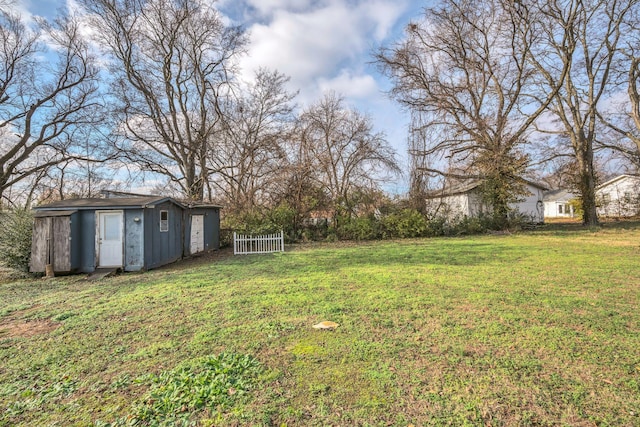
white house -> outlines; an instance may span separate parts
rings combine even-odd
[[[626,217],[635,216],[640,214],[640,176],[620,175],[600,185],[596,189],[597,212],[599,216],[612,217]]]
[[[428,197],[427,203],[434,210],[438,210],[449,217],[464,216],[473,217],[483,213],[488,213],[492,210],[487,205],[483,203],[480,191],[481,182],[477,180],[473,180],[462,184],[434,192]],[[531,218],[531,222],[540,223],[544,222],[543,194],[547,187],[529,181],[523,180],[527,193],[520,202],[512,203],[510,207]]]
[[[544,193],[543,202],[544,200],[544,218],[571,218],[575,217],[574,207],[570,202],[577,197],[568,191],[563,189],[549,191]]]

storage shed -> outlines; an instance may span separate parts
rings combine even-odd
[[[96,198],[65,200],[36,207],[32,245],[31,272],[45,272],[48,264],[58,273],[77,272],[89,273],[98,268],[121,268],[126,271],[135,271],[152,269],[201,252],[219,249],[220,207],[206,204],[186,205],[170,197],[158,196]]]

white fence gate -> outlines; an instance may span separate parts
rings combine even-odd
[[[257,236],[249,235],[241,235],[234,232],[234,255],[243,254],[269,253],[276,252],[284,252],[284,240],[283,231],[279,232],[281,233],[275,234],[261,235]]]

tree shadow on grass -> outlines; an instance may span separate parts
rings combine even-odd
[[[502,262],[515,254],[509,254],[509,248],[493,242],[481,243],[458,239],[417,240],[392,242],[385,245],[367,244],[337,251],[325,250],[313,252],[308,261],[318,267],[323,266],[326,270],[331,271],[342,268],[350,268],[364,265],[387,266],[392,266],[396,267],[404,265],[413,267],[419,265],[469,266],[498,262]]]
[[[634,219],[620,219],[606,218],[600,220],[600,224],[597,226],[584,226],[580,220],[562,221],[557,221],[549,222],[537,230],[542,232],[565,233],[588,232],[592,232],[602,230],[636,230],[640,229],[640,220]]]

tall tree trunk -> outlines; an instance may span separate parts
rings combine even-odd
[[[595,178],[595,172],[593,164],[593,160],[594,156],[593,151],[592,144],[585,144],[584,148],[581,152],[577,159],[580,171],[580,192],[582,196],[582,206],[583,212],[582,217],[584,226],[595,226],[599,223],[597,214],[595,192],[596,183]]]

